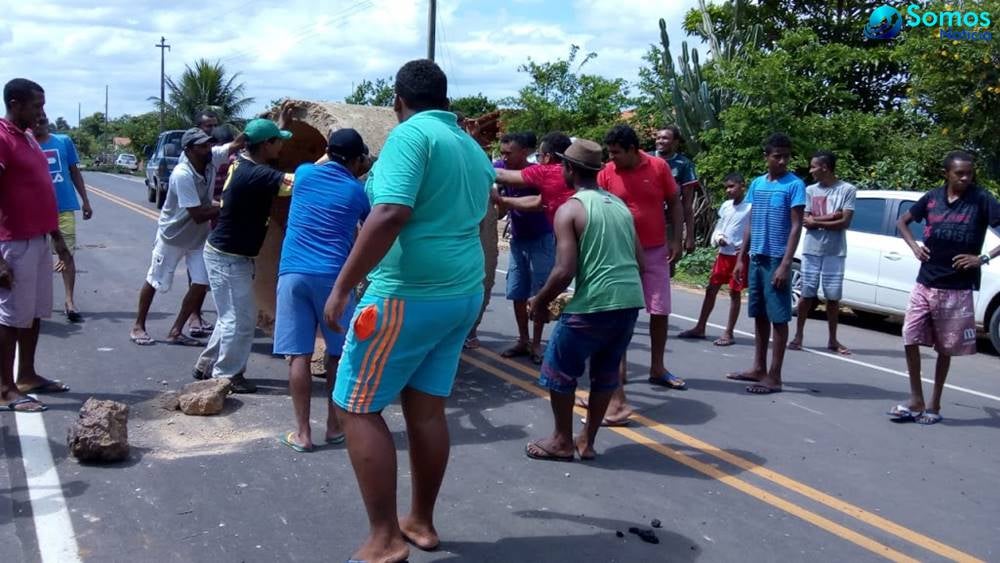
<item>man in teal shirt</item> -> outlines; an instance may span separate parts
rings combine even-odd
[[[391,132],[367,181],[366,191],[373,207],[326,303],[324,318],[334,330],[348,330],[333,394],[347,438],[348,449],[368,512],[371,529],[368,539],[352,556],[353,560],[404,561],[409,553],[405,539],[427,551],[439,545],[432,514],[450,452],[444,407],[454,381],[464,340],[477,318],[483,298],[484,259],[478,228],[485,215],[495,172],[484,151],[458,126],[455,114],[448,112],[447,77],[431,60],[415,60],[404,65],[396,75],[394,109],[401,124]],[[380,412],[399,395],[408,430],[413,494],[410,515],[398,520],[396,508],[396,458],[394,441]],[[349,327],[339,327],[339,320],[350,300],[350,293],[367,275],[370,282]]]

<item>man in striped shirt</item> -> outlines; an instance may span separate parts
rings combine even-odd
[[[752,382],[746,389],[750,394],[770,394],[782,390],[781,372],[788,336],[788,324],[791,318],[791,289],[790,276],[793,257],[800,238],[806,201],[804,181],[787,170],[791,154],[791,141],[787,135],[775,132],[765,142],[764,155],[768,171],[751,183],[746,199],[751,205],[751,219],[734,273],[737,277],[749,267],[748,314],[755,319],[755,355],[753,369],[747,372],[728,374],[727,379]],[[774,331],[774,346],[771,368],[767,368],[766,358],[772,327]]]

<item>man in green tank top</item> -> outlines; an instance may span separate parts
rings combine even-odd
[[[546,319],[550,302],[576,278],[576,292],[553,331],[541,368],[540,384],[549,389],[554,416],[554,432],[550,437],[537,440],[527,445],[526,454],[533,459],[572,461],[575,453],[585,460],[595,458],[594,440],[612,395],[620,384],[619,367],[632,337],[639,309],[645,306],[640,277],[643,260],[631,213],[621,200],[598,186],[597,175],[603,164],[601,145],[588,140],[577,140],[561,155],[564,180],[577,191],[556,213],[554,223],[556,238],[556,264],[544,286],[529,303],[531,316],[536,319]],[[589,359],[590,363],[591,391],[585,432],[574,439],[572,432],[575,389]]]

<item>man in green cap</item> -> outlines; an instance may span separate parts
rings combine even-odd
[[[256,322],[256,307],[253,288],[254,263],[266,236],[272,203],[275,197],[290,195],[293,175],[283,173],[270,165],[277,160],[284,142],[293,135],[281,127],[288,122],[293,107],[287,103],[281,109],[278,125],[267,119],[255,119],[249,122],[244,130],[247,146],[233,164],[223,188],[221,205],[216,224],[205,245],[204,259],[218,314],[217,325],[206,348],[197,360],[193,373],[195,379],[229,378],[235,393],[254,393],[257,386],[245,379],[244,374],[251,350]]]

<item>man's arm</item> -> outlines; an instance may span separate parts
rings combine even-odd
[[[186,208],[186,209],[196,224],[202,224],[210,221],[219,215],[220,207],[213,205],[206,205],[204,206],[192,207]]]
[[[667,196],[668,211],[670,212],[672,225],[674,226],[672,239],[670,242],[670,262],[675,264],[683,255],[682,242],[682,231],[681,227],[683,220],[683,210],[677,190],[675,190]]]
[[[638,235],[633,223],[633,235],[635,255],[640,275],[644,274],[646,270],[646,264],[643,249],[639,241]]]
[[[513,185],[522,186],[527,184],[523,176],[521,171],[502,169],[496,169],[496,178],[495,182],[498,184]]]
[[[579,248],[579,244],[576,223],[583,210],[582,205],[571,200],[557,210],[554,220],[554,229],[556,237],[556,257],[555,264],[544,286],[532,300],[531,310],[535,317],[540,313],[547,311],[549,304],[570,285],[576,273]]]
[[[853,210],[840,210],[830,215],[830,219],[820,218],[813,216],[811,220],[806,220],[815,228],[821,228],[829,230],[845,230],[849,228],[853,215]]]
[[[795,206],[790,209],[790,217],[791,227],[786,245],[786,249],[782,261],[772,277],[772,284],[776,287],[781,287],[788,282],[791,266],[794,259],[794,255],[800,240],[803,222],[804,210],[802,206]]]
[[[533,196],[511,197],[501,197],[500,199],[503,209],[510,209],[529,212],[541,212],[544,206],[540,195],[531,195]]]
[[[685,252],[693,252],[695,249],[695,236],[694,213],[693,206],[695,195],[695,190],[699,182],[695,181],[684,184],[681,188],[683,215],[683,219],[685,230]]]
[[[80,197],[82,202],[82,214],[84,220],[88,220],[92,217],[93,213],[86,190],[86,185],[78,166],[74,164],[70,166],[70,172],[71,178],[76,190]]]

